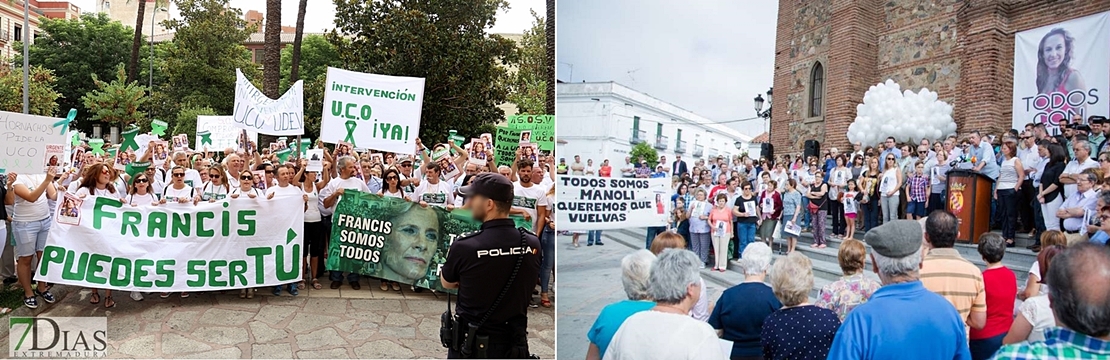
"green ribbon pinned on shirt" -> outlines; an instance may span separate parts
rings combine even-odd
[[[356,146],[355,144],[354,131],[357,127],[357,123],[353,120],[349,120],[345,122],[345,127],[347,131],[347,134],[344,142],[350,143],[352,147]]]

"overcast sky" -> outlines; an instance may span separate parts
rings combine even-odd
[[[532,20],[529,9],[533,9],[542,16],[546,13],[544,0],[508,0],[511,8],[508,12],[499,12],[495,26],[488,32],[495,33],[521,33],[531,26]],[[335,7],[333,2],[329,0],[310,0],[306,9],[305,26],[305,32],[323,32],[334,27],[333,18],[334,20]],[[295,26],[299,2],[295,0],[282,0],[282,25]],[[245,13],[249,10],[255,10],[265,13],[265,0],[230,0],[231,6],[239,8]],[[84,11],[95,11],[97,0],[70,0]],[[171,9],[171,13],[176,16],[176,9]]]
[[[758,94],[764,94],[772,85],[778,0],[708,0],[685,2],[654,0],[614,0],[606,1],[560,0],[557,7],[557,78],[565,82],[598,81],[615,81],[716,121],[744,119],[754,117],[753,99]],[[758,120],[728,124],[733,128],[754,137],[765,130],[766,122]]]

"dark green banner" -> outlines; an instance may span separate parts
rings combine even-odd
[[[555,128],[554,130],[555,118],[553,115],[516,115],[507,117],[507,127],[511,129],[525,131],[532,131],[531,137],[531,141],[537,143],[540,150],[550,152],[554,151],[555,137]]]
[[[469,211],[458,209],[451,211],[433,206],[423,207],[413,202],[350,190],[346,190],[338,204],[332,218],[332,230],[326,268],[334,271],[355,272],[363,275],[445,292],[456,292],[442,288],[440,281],[440,268],[445,261],[450,244],[458,237],[480,229],[481,222],[473,220]],[[518,227],[529,229],[532,223],[518,216],[513,216]]]

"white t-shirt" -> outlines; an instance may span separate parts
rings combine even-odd
[[[1039,295],[1029,298],[1023,302],[1019,308],[1019,314],[1024,317],[1033,327],[1027,339],[1029,342],[1044,341],[1044,330],[1056,326],[1055,318],[1047,295]]]
[[[177,202],[179,198],[185,198],[192,199],[196,195],[194,189],[186,184],[182,189],[175,189],[171,184],[164,189],[163,198],[168,202]]]
[[[103,189],[96,189],[92,195],[104,197],[121,198],[116,194],[121,194],[123,193],[113,192],[107,188]],[[91,195],[89,189],[85,187],[81,187],[73,194],[79,197]]]
[[[347,179],[337,178],[332,179],[319,194],[320,209],[323,216],[330,216],[334,213],[336,206],[341,199],[337,199],[336,203],[330,207],[324,207],[323,202],[326,198],[330,197],[336,190],[342,188],[348,190],[356,190],[364,192],[370,192],[365,182],[357,177],[352,176]]]
[[[410,195],[410,199],[415,202],[423,201],[430,205],[442,206],[443,207],[454,203],[454,199],[452,186],[447,182],[440,180],[436,184],[432,184],[425,179]]]
[[[51,213],[47,197],[47,190],[44,190],[40,196],[33,202],[28,202],[18,195],[14,195],[15,199],[14,204],[14,210],[11,215],[14,221],[38,221],[43,220],[49,217]],[[39,186],[42,186],[46,176],[45,174],[28,175],[24,174],[18,174],[15,184],[23,184],[31,193]]]
[[[399,199],[404,198],[401,191],[398,191],[394,193],[392,193],[384,189],[383,188],[381,196],[382,195],[384,197],[397,198]]]
[[[229,193],[229,188],[224,185],[216,185],[210,181],[203,184],[202,188],[198,191],[203,201],[208,201],[212,199],[218,200],[222,200],[226,198]]]
[[[305,194],[302,189],[287,183],[287,186],[283,187],[275,185],[275,186],[267,188],[266,192],[267,198],[270,194],[274,194],[274,198],[290,196],[295,196],[300,197]]]
[[[124,198],[129,204],[137,206],[149,205],[154,203],[158,201],[155,196],[153,192],[149,192],[145,195],[135,194],[129,194]]]
[[[203,182],[198,171],[194,169],[186,169],[185,174],[184,183],[190,187],[201,186]],[[172,171],[167,173],[167,183],[172,183]]]
[[[514,183],[514,192],[513,207],[519,209],[523,210],[530,215],[533,229],[537,225],[538,219],[537,208],[541,206],[548,207],[547,198],[547,189],[541,184],[533,184],[529,187],[524,187],[519,181]]]
[[[1080,164],[1077,159],[1073,159],[1072,161],[1068,162],[1063,172],[1065,175],[1082,173],[1085,169],[1095,168],[1099,168],[1099,163],[1089,157],[1086,161]],[[1077,184],[1064,184],[1064,193],[1065,197],[1070,197],[1075,195],[1078,190]]]
[[[304,217],[304,222],[309,223],[322,221],[322,217],[319,206],[319,195],[313,184],[313,190],[309,192],[302,192],[308,196],[308,205]]]
[[[228,195],[230,199],[232,195],[238,194],[239,195],[236,199],[240,200],[245,199],[251,199],[248,195],[253,193],[256,198],[264,196],[259,189],[253,187],[244,192],[244,191],[239,188],[233,188]]]
[[[723,354],[717,333],[706,323],[687,316],[649,310],[633,314],[627,318],[613,337],[605,353],[604,360],[639,359],[666,359],[670,360],[691,359],[728,359],[728,354]]]

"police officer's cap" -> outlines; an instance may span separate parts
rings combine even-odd
[[[1088,132],[1092,131],[1088,125],[1084,124],[1077,124],[1073,126],[1074,130],[1079,131]]]
[[[470,185],[461,187],[458,191],[466,196],[475,196],[480,195],[495,201],[506,202],[512,202],[514,195],[514,188],[512,183],[504,176],[497,173],[487,172],[476,175],[472,180]]]
[[[1110,119],[1109,121],[1105,116],[1095,115],[1088,117],[1089,123],[1094,124],[1105,124],[1110,123]]]

